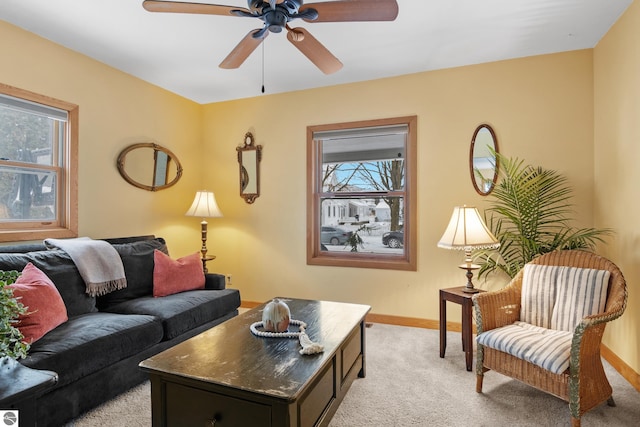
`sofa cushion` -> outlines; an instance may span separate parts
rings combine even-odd
[[[151,347],[161,341],[163,332],[160,322],[152,316],[144,315],[124,315],[98,312],[81,315],[70,319],[50,332],[34,344],[29,351],[29,356],[20,363],[35,369],[51,370],[59,374],[58,386],[62,386]]]
[[[95,297],[90,297],[86,292],[86,285],[74,263],[66,252],[59,250],[50,250],[37,252],[19,253],[0,253],[0,270],[13,270],[22,271],[29,261],[36,267],[47,275],[55,285],[61,296],[67,309],[67,313],[69,317],[97,311]]]
[[[551,327],[551,319],[556,296],[556,284],[563,267],[546,265],[527,264],[524,266],[521,296],[521,305],[520,320],[527,323],[545,328]]]
[[[539,366],[559,375],[568,369],[570,362],[570,352],[573,334],[571,332],[548,329],[518,321],[514,324],[490,330],[477,335],[477,343],[504,352]]]
[[[606,270],[601,270],[570,267],[564,267],[558,279],[556,302],[552,313],[551,328],[554,329],[573,332],[575,328],[584,317],[604,312],[607,294],[610,272]]]
[[[222,290],[196,290],[169,295],[161,298],[150,296],[130,300],[114,306],[110,306],[107,310],[114,313],[131,314],[146,314],[155,316],[162,321],[164,332],[164,340],[169,340],[189,330],[236,310],[240,304],[240,297],[238,289],[226,289]]]
[[[185,291],[205,288],[205,278],[199,253],[194,253],[190,255],[174,260],[160,251],[156,250],[154,254],[153,287],[153,297],[162,297]]]
[[[128,243],[114,243],[113,246],[119,254],[122,260],[127,280],[127,287],[123,289],[115,291],[97,298],[97,307],[101,310],[111,305],[115,305],[125,301],[143,296],[152,295],[153,289],[154,251],[159,250],[168,255],[166,243],[163,238],[156,238]]]
[[[68,320],[66,307],[56,287],[46,275],[32,264],[28,263],[14,284],[8,286],[13,292],[14,297],[19,298],[21,303],[27,308],[27,312],[19,316],[17,326],[23,336],[26,343],[31,344],[43,337],[46,333]]]

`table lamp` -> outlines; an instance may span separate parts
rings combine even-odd
[[[207,228],[208,224],[205,218],[212,217],[221,217],[223,216],[216,202],[214,193],[207,191],[197,191],[193,203],[185,215],[188,216],[202,217],[201,228],[201,238],[202,242],[201,253],[201,257],[204,273],[208,272],[206,265],[207,261],[215,259],[215,256],[207,256],[207,249],[206,245],[207,235]]]
[[[449,223],[443,235],[438,243],[438,247],[448,249],[465,251],[465,262],[458,267],[466,270],[467,283],[462,292],[469,293],[476,293],[479,291],[474,288],[472,281],[473,274],[472,271],[480,268],[479,265],[473,264],[471,256],[472,251],[478,249],[495,249],[500,247],[500,244],[484,223],[475,207],[465,205],[461,207],[455,207]]]

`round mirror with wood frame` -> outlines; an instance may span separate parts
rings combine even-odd
[[[479,194],[483,196],[489,195],[493,190],[498,178],[498,170],[499,164],[498,159],[495,154],[499,152],[498,147],[498,142],[494,131],[490,125],[486,124],[481,124],[475,129],[471,142],[469,158],[469,165],[471,180],[475,190]]]
[[[169,150],[155,143],[138,143],[129,146],[122,150],[117,159],[117,168],[122,177],[129,183],[135,187],[150,191],[156,191],[168,188],[177,183],[181,176],[183,171],[180,163],[176,155]]]

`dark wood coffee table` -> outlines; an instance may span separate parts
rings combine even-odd
[[[312,340],[324,345],[324,352],[313,355],[299,355],[300,344],[296,338],[264,338],[253,335],[248,327],[254,322],[261,321],[264,304],[244,313],[142,362],[139,366],[150,374],[151,384],[153,426],[194,426],[285,427],[327,426],[354,379],[365,376],[365,317],[371,308],[365,305],[281,298],[290,308],[292,318],[308,324],[307,333]]]

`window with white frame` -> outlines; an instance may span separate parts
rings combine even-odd
[[[416,270],[415,208],[416,204],[416,116],[308,127],[307,137],[308,171],[307,183],[308,187],[307,222],[308,226],[307,259],[308,264],[410,270]]]
[[[78,106],[10,86],[0,84],[0,241],[34,240],[50,237],[77,237],[77,152]]]

